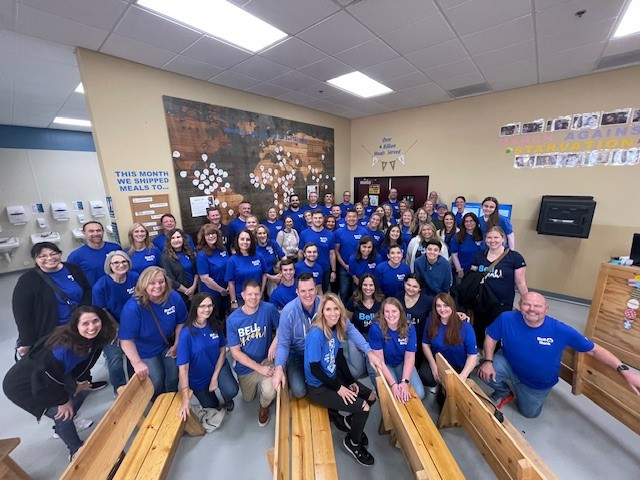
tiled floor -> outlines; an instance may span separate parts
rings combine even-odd
[[[521,417],[510,404],[503,411],[560,478],[585,480],[590,479],[640,479],[640,440],[637,435],[584,397],[573,396],[568,385],[561,381],[552,391],[540,417],[534,420]],[[194,438],[184,437],[179,446],[169,477],[173,479],[199,478],[249,480],[270,478],[265,452],[273,444],[274,422],[261,429],[257,424],[257,402],[246,404],[237,396],[235,410],[221,429],[204,437]],[[23,440],[12,456],[34,479],[56,479],[67,464],[67,451],[62,441],[51,438],[51,421],[45,418],[38,424],[34,418],[8,401],[4,395],[0,395],[0,438],[19,436]],[[340,478],[353,480],[366,479],[412,479],[401,452],[388,444],[388,437],[376,435],[380,416],[379,408],[374,407],[366,429],[371,442],[370,450],[377,460],[373,468],[360,467],[343,449],[341,432],[334,430],[334,445]],[[475,480],[496,478],[463,429],[443,429],[442,434],[466,477]],[[13,347],[16,331],[11,312],[11,296],[18,274],[0,275],[0,373],[3,377],[13,363]],[[551,315],[580,329],[584,329],[589,307],[551,300]],[[98,420],[113,401],[111,390],[108,388],[90,395],[81,411],[81,416]],[[107,379],[106,367],[102,361],[93,370],[95,380]],[[437,413],[433,396],[428,394],[425,402],[432,416],[436,419]]]

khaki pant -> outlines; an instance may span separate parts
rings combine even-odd
[[[266,408],[272,403],[276,396],[276,391],[273,386],[271,377],[267,377],[255,371],[248,374],[238,376],[238,381],[243,399],[247,402],[251,402],[255,398],[259,385],[260,389],[260,393],[259,400],[261,407]],[[273,366],[273,362],[266,359],[261,362],[261,365]]]

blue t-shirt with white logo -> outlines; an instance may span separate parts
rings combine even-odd
[[[274,267],[277,261],[285,256],[285,255],[280,246],[274,241],[270,239],[264,247],[258,244],[256,246],[256,253],[261,257],[264,264],[266,273],[274,274]]]
[[[355,255],[352,255],[349,259],[348,266],[349,264],[349,274],[357,276],[359,278],[366,273],[370,273],[374,274],[377,266],[383,262],[382,257],[377,253],[374,259],[363,259],[357,260]]]
[[[330,269],[330,251],[335,250],[335,245],[334,234],[325,228],[318,232],[314,231],[311,227],[303,231],[300,234],[299,248],[302,249],[306,243],[311,243],[317,246],[318,250],[318,256],[317,263],[325,270]]]
[[[322,283],[323,269],[317,262],[312,266],[307,265],[307,264],[303,259],[295,264],[295,272],[296,280],[302,273],[311,273],[317,286]]]
[[[256,280],[261,286],[263,275],[266,271],[263,261],[259,255],[249,255],[233,254],[229,259],[226,266],[225,281],[229,282],[231,281],[235,282],[236,299],[241,299],[241,295],[244,283],[251,279]]]
[[[214,249],[211,255],[208,255],[203,251],[198,252],[196,259],[196,267],[198,275],[206,274],[222,288],[227,288],[228,284],[225,280],[226,268],[230,256],[225,249],[222,250]],[[201,282],[201,291],[206,292],[214,296],[221,297],[220,293],[210,288],[203,282]]]
[[[160,264],[161,252],[158,248],[152,245],[148,248],[138,251],[133,252],[130,256],[131,262],[131,270],[140,274],[147,268],[151,266],[157,266]]]
[[[296,298],[296,286],[295,282],[291,286],[287,286],[282,283],[275,288],[271,294],[269,298],[269,302],[275,306],[280,310],[289,302]]]
[[[86,277],[91,287],[96,283],[98,279],[105,275],[104,265],[107,254],[116,250],[121,250],[120,245],[110,242],[105,242],[101,248],[97,249],[92,248],[85,244],[69,254],[67,261],[78,265]]]
[[[474,242],[472,235],[466,233],[463,243],[458,243],[457,234],[452,238],[449,250],[450,254],[457,253],[459,261],[464,272],[469,271],[474,260],[477,252],[487,248],[482,240]]]
[[[191,329],[185,326],[180,333],[178,341],[177,360],[177,366],[188,364],[189,387],[195,392],[207,388],[210,383],[214,370],[220,354],[220,348],[225,347],[225,335],[221,332],[214,332],[208,324],[201,328],[192,324]]]
[[[460,369],[464,367],[468,355],[472,355],[478,353],[475,333],[472,326],[466,321],[461,322],[461,332],[462,343],[458,345],[449,345],[445,343],[446,326],[440,322],[437,334],[433,339],[429,339],[429,330],[432,318],[428,317],[425,326],[423,334],[422,342],[429,345],[434,356],[438,353],[442,353],[445,358],[451,365]]]
[[[368,340],[370,345],[373,350],[382,350],[383,352],[385,363],[390,366],[394,367],[404,362],[404,358],[405,352],[411,352],[415,353],[417,349],[417,339],[414,326],[410,323],[407,337],[400,338],[397,330],[387,329],[388,340],[384,338],[379,324],[374,322],[369,330],[369,335]]]
[[[335,232],[334,237],[335,243],[340,245],[339,252],[340,250],[340,255],[345,263],[348,263],[350,257],[355,254],[358,247],[359,242],[367,233],[365,229],[357,225],[352,231],[348,227],[340,228]]]
[[[93,305],[103,308],[113,315],[116,321],[120,322],[121,312],[126,302],[132,297],[139,275],[136,271],[128,271],[126,275],[125,280],[122,284],[116,282],[108,275],[103,277],[93,286],[92,293],[92,301]]]
[[[373,242],[373,245],[376,250],[379,248],[381,243],[384,238],[384,234],[385,233],[380,230],[372,230],[367,226],[366,228],[365,226],[366,235],[372,238]]]
[[[263,224],[266,226],[269,231],[269,236],[270,240],[275,240],[279,231],[283,230],[283,224],[282,220],[277,220],[273,222],[267,221],[269,220],[265,220]]]
[[[376,279],[385,296],[395,296],[397,292],[402,291],[404,287],[404,280],[406,276],[411,274],[411,270],[407,264],[402,262],[395,268],[392,267],[388,261],[387,261],[380,264],[376,267],[375,274]]]
[[[322,330],[314,326],[309,330],[305,339],[304,364],[305,380],[308,385],[316,387],[320,387],[324,385],[321,380],[314,376],[311,371],[310,364],[319,362],[326,375],[331,378],[335,377],[337,368],[336,359],[338,352],[342,345],[338,338],[335,330],[332,330],[332,337],[327,339]]]
[[[82,301],[83,295],[83,289],[73,276],[67,267],[63,266],[62,269],[56,272],[45,272],[49,277],[67,296],[73,306],[71,306],[59,296],[56,294],[58,317],[58,324],[61,325],[68,323],[75,308]]]

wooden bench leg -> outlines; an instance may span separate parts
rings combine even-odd
[[[31,478],[12,458],[7,455],[0,464],[0,479],[12,479],[28,480]]]

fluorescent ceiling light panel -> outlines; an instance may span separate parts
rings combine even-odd
[[[330,84],[360,97],[367,98],[385,94],[392,92],[393,90],[358,71],[350,73],[326,81]]]
[[[80,83],[75,90],[75,92],[83,94],[85,93],[84,88],[82,83]]]
[[[65,125],[79,126],[84,127],[91,127],[91,122],[88,120],[75,119],[71,118],[57,116],[53,121],[53,123]]]
[[[287,34],[264,21],[252,15],[243,9],[224,0],[138,0],[137,4],[170,18],[255,53],[276,42],[286,37]]]
[[[627,9],[616,31],[612,38],[616,38],[636,33],[640,31],[640,0],[632,0]]]

